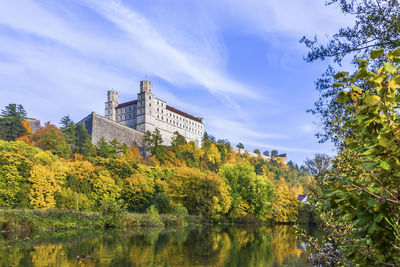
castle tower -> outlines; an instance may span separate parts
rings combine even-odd
[[[140,83],[140,91],[137,97],[137,118],[136,129],[139,131],[145,132],[149,130],[151,132],[155,130],[154,121],[155,112],[154,110],[155,106],[154,103],[154,96],[152,92],[152,82],[147,80],[142,80]]]
[[[118,105],[118,92],[111,90],[107,92],[107,100],[105,103],[105,117],[111,120],[116,121],[116,108]]]

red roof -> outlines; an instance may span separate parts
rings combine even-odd
[[[186,113],[168,105],[166,105],[166,109],[183,116],[187,118],[191,119],[200,123],[202,123],[201,119],[199,118]]]
[[[131,101],[119,104],[116,108],[119,108],[135,104],[137,103],[137,100],[132,100],[134,101]]]

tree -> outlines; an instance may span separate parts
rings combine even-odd
[[[255,149],[253,152],[256,154],[261,155],[261,153],[259,149]]]
[[[97,143],[96,146],[96,155],[100,157],[106,158],[115,157],[117,156],[116,152],[113,148],[104,138],[105,137],[101,137]]]
[[[393,49],[400,46],[400,2],[396,0],[362,1],[346,0],[329,0],[326,5],[338,4],[343,14],[355,17],[355,24],[351,27],[341,28],[326,45],[320,45],[315,36],[313,40],[303,37],[301,41],[311,50],[306,57],[306,61],[313,61],[319,59],[323,60],[327,57],[333,57],[334,61],[340,63],[346,55],[352,54],[356,58],[366,58],[371,50],[380,48]]]
[[[76,140],[75,138],[76,143],[76,147],[74,151],[72,152],[81,154],[87,157],[89,157],[93,155],[95,151],[95,149],[92,143],[91,138],[84,124],[80,124],[76,126]]]
[[[33,136],[33,132],[30,123],[25,120],[24,119],[21,123],[22,125],[25,129],[25,134],[21,136],[16,138],[15,140],[18,141],[22,141],[28,144],[29,145],[31,145],[32,140]]]
[[[77,125],[72,121],[68,115],[62,118],[60,123],[62,124],[61,130],[66,141],[70,146],[73,154],[77,153],[88,157],[92,156],[95,152],[95,148],[91,141],[91,137],[88,132],[84,124]]]
[[[244,145],[242,143],[238,143],[236,147],[240,149],[244,149]]]
[[[319,59],[323,60],[328,57],[333,57],[338,66],[346,56],[353,56],[353,63],[357,65],[356,58],[368,59],[369,53],[374,49],[393,49],[400,45],[400,6],[398,0],[363,1],[346,0],[329,0],[326,4],[337,4],[344,14],[354,17],[355,21],[353,26],[342,28],[324,45],[319,44],[316,36],[312,39],[303,37],[301,41],[310,49],[305,61],[311,62]],[[329,66],[324,75],[316,81],[316,88],[320,94],[320,98],[315,103],[314,108],[307,111],[317,116],[321,120],[323,127],[316,135],[320,142],[332,141],[340,148],[344,146],[343,139],[344,135],[349,134],[342,128],[342,121],[348,119],[348,113],[342,103],[336,102],[336,97],[341,88],[338,86],[332,86],[341,75],[335,77],[337,74],[333,66]],[[364,90],[368,90],[368,87],[362,86],[355,84]],[[376,57],[376,61],[381,61],[382,59]]]
[[[315,154],[314,158],[312,159],[306,159],[305,164],[306,167],[314,177],[318,180],[319,184],[322,184],[322,179],[326,177],[326,176],[329,172],[331,166],[331,162],[332,160],[328,155],[324,154]]]
[[[38,147],[44,150],[49,150],[54,154],[68,159],[71,155],[71,148],[66,142],[61,131],[56,127],[47,122],[46,125],[42,127],[34,134],[33,139],[33,144]]]
[[[375,72],[368,69],[368,61],[364,60],[360,61],[359,70],[353,75],[343,74],[341,80],[346,90],[340,91],[337,96],[337,101],[343,104],[351,119],[344,121],[344,127],[350,131],[343,141],[346,145],[335,159],[331,176],[327,181],[325,195],[326,201],[325,206],[333,211],[334,218],[350,225],[353,233],[344,243],[338,245],[352,262],[365,266],[396,266],[400,261],[400,196],[399,192],[400,184],[400,164],[398,160],[400,153],[398,148],[400,143],[400,118],[398,113],[400,98],[399,90],[400,86],[400,74],[395,63],[400,63],[400,48],[387,53],[385,60]],[[371,51],[370,56],[372,60],[380,57],[384,57],[383,50]],[[361,81],[369,86],[369,91],[364,91],[355,85],[356,81]]]
[[[48,166],[38,165],[34,165],[31,171],[31,175],[28,180],[32,183],[31,188],[29,194],[30,204],[32,208],[37,209],[46,209],[55,207],[56,203],[54,198],[55,194],[61,190],[60,184],[57,180],[56,173],[53,169]]]
[[[197,169],[183,167],[181,168],[176,168],[173,175],[171,177],[166,189],[166,193],[176,204],[180,203],[188,209],[189,213],[197,215],[201,214],[207,218],[214,221],[220,221],[224,215],[228,212],[231,204],[231,199],[229,195],[229,188],[224,181],[222,177],[214,173],[208,172],[202,172]]]
[[[144,139],[146,146],[147,149],[152,155],[156,154],[156,151],[162,143],[163,142],[162,137],[160,132],[157,127],[152,134],[150,131],[146,131],[145,136],[144,134]]]
[[[178,147],[176,146],[187,144],[187,142],[184,136],[183,136],[177,131],[175,131],[173,137],[172,136],[171,146],[174,147]]]
[[[247,162],[236,164],[227,164],[221,167],[220,174],[231,188],[230,193],[232,200],[232,205],[230,211],[230,217],[235,219],[248,214],[255,216],[262,221],[266,221],[272,211],[272,202],[274,194],[274,186],[263,177],[256,175],[254,168],[251,164]]]
[[[26,132],[26,130],[22,124],[22,120],[26,118],[26,112],[22,105],[10,104],[2,111],[3,117],[0,117],[0,139],[8,141],[13,141],[17,138],[23,136]]]
[[[122,196],[126,203],[129,208],[133,210],[138,212],[142,212],[146,210],[149,205],[150,201],[154,196],[154,191],[155,193],[153,182],[149,182],[147,177],[139,173],[136,173],[129,177],[124,180],[124,185],[122,191]]]

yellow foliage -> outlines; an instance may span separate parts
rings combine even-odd
[[[93,188],[98,197],[101,199],[107,196],[109,197],[116,198],[120,197],[121,188],[115,183],[114,179],[111,178],[109,172],[105,171],[101,171],[98,176],[93,182]]]
[[[31,188],[29,194],[30,204],[33,208],[38,209],[45,208],[43,209],[51,208],[55,207],[56,201],[55,203],[54,194],[62,189],[56,178],[56,172],[47,166],[38,165],[34,165],[30,173],[31,176],[27,179],[32,183]]]

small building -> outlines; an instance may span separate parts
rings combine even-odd
[[[300,195],[298,195],[297,200],[297,201],[309,204],[308,200],[308,196],[304,194]]]

